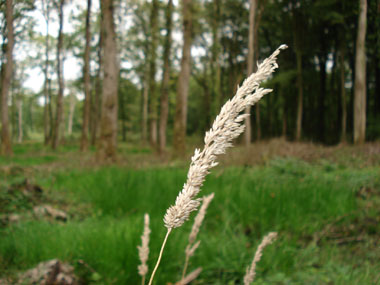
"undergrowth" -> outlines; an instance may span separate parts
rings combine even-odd
[[[195,284],[239,284],[255,249],[263,236],[270,231],[278,231],[279,240],[267,249],[257,270],[257,284],[282,284],[299,283],[318,284],[332,282],[338,284],[372,284],[379,276],[380,256],[378,240],[380,233],[379,224],[372,225],[371,232],[358,227],[359,233],[349,233],[364,235],[364,239],[357,242],[338,243],[335,239],[318,237],[330,223],[337,228],[354,223],[363,225],[368,218],[375,219],[379,208],[369,208],[367,201],[358,197],[358,190],[365,188],[373,189],[377,194],[380,190],[379,168],[353,169],[326,163],[312,164],[292,159],[275,159],[260,167],[240,167],[218,168],[208,177],[203,188],[204,194],[215,192],[214,202],[210,206],[199,237],[202,242],[189,266],[189,270],[202,265],[203,271]],[[45,221],[23,221],[0,230],[0,275],[14,274],[18,270],[28,269],[37,263],[52,258],[59,258],[75,265],[79,271],[78,260],[84,260],[94,271],[87,281],[99,284],[136,284],[140,282],[137,272],[138,258],[137,247],[142,229],[144,212],[150,212],[152,232],[150,247],[149,268],[153,267],[165,229],[162,225],[162,218],[167,206],[167,201],[173,200],[185,179],[186,170],[166,167],[136,170],[120,167],[105,167],[97,170],[84,170],[58,171],[49,176],[39,175],[36,179],[44,189],[52,188],[48,195],[64,195],[67,203],[74,205],[84,205],[92,210],[84,216],[79,213],[75,215],[66,223],[49,223]],[[184,258],[184,251],[191,222],[169,236],[171,241],[165,252],[156,282],[162,284],[179,280]],[[72,206],[71,212],[80,211],[82,207]],[[336,225],[337,217],[346,217]]]

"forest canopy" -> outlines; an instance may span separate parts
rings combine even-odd
[[[1,16],[1,66],[2,122],[1,149],[3,154],[12,154],[12,144],[26,140],[38,140],[55,148],[69,140],[80,141],[81,150],[86,150],[91,145],[97,146],[99,157],[116,157],[117,141],[121,140],[150,146],[162,154],[172,145],[174,154],[183,155],[188,137],[201,138],[226,100],[232,97],[244,78],[256,70],[257,64],[283,43],[290,47],[279,59],[280,71],[263,85],[275,90],[250,111],[251,119],[246,121],[245,143],[282,136],[290,140],[300,140],[331,144],[346,142],[360,143],[379,139],[380,132],[380,1],[301,0],[240,0],[126,1],[114,0],[90,1],[4,0],[0,2]]]

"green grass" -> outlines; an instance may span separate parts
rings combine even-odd
[[[250,168],[239,167],[214,170],[205,183],[201,196],[214,192],[216,196],[210,206],[199,236],[202,242],[190,264],[190,270],[200,266],[204,269],[198,280],[199,284],[241,284],[241,280],[258,244],[263,236],[270,231],[279,231],[279,240],[266,249],[257,270],[257,284],[325,284],[331,282],[335,284],[371,284],[379,276],[380,250],[372,245],[373,239],[380,234],[379,226],[375,227],[372,234],[360,245],[337,245],[327,242],[320,244],[313,243],[313,234],[322,230],[337,217],[362,211],[356,195],[357,190],[365,186],[379,190],[380,172],[378,168],[351,169],[325,163],[311,165],[305,162],[289,159],[278,159],[270,162],[265,166]],[[80,213],[64,224],[53,224],[39,221],[25,222],[0,230],[0,274],[28,268],[39,262],[52,258],[60,258],[74,264],[81,258],[100,274],[99,284],[138,284],[140,279],[137,273],[138,258],[137,251],[143,227],[143,216],[144,212],[150,213],[152,226],[151,241],[150,269],[152,269],[165,233],[162,219],[167,207],[173,203],[186,178],[186,169],[160,168],[136,170],[118,167],[109,167],[96,170],[56,172],[53,177],[40,177],[39,181],[48,188],[53,185],[52,197],[58,192],[74,205],[88,205],[92,213],[84,218]],[[157,277],[157,284],[178,281],[184,259],[184,250],[192,222],[187,222],[184,227],[175,230],[170,237]]]

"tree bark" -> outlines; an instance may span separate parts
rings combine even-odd
[[[339,57],[340,77],[340,81],[341,101],[341,107],[342,111],[341,116],[341,136],[340,140],[342,144],[346,142],[347,122],[347,106],[346,108],[347,102],[345,86],[345,72],[344,57],[344,53],[345,45],[343,42],[340,46]]]
[[[51,78],[48,78],[48,98],[49,102],[48,104],[49,122],[49,133],[48,138],[49,138],[48,142],[49,144],[53,136],[53,108],[52,101],[53,103],[52,97],[52,93],[51,80],[52,82]]]
[[[117,51],[115,27],[113,17],[113,13],[114,9],[112,0],[105,0],[101,2],[101,11],[103,19],[104,31],[103,37],[104,43],[104,69],[103,92],[100,127],[100,133],[99,146],[97,154],[100,161],[116,161],[117,139],[117,104],[119,68],[117,60]]]
[[[156,81],[155,82],[156,68],[156,52],[158,41],[158,0],[152,0],[151,10],[150,25],[151,30],[150,32],[151,36],[150,49],[150,60],[149,66],[150,64],[149,75],[149,92],[150,100],[149,109],[150,107],[149,113],[150,135],[150,143],[153,148],[157,149],[157,121],[158,115],[157,104]]]
[[[63,116],[63,100],[64,90],[63,67],[62,51],[63,39],[63,8],[65,0],[60,0],[59,7],[59,30],[57,48],[57,71],[58,83],[59,87],[57,101],[56,106],[56,118],[54,123],[53,134],[52,147],[54,150],[58,147],[60,138],[60,129]]]
[[[88,135],[89,131],[90,109],[91,86],[90,71],[90,60],[89,62],[90,56],[90,24],[91,8],[92,0],[87,0],[86,27],[86,33],[85,31],[86,42],[84,56],[84,82],[85,96],[83,114],[83,119],[82,132],[81,143],[80,147],[81,151],[86,151],[88,148]]]
[[[187,115],[187,101],[189,85],[191,62],[192,29],[192,0],[183,0],[183,44],[181,64],[181,69],[178,80],[176,107],[174,127],[174,131],[173,146],[175,156],[184,156],[186,148],[186,137]]]
[[[166,33],[164,49],[164,58],[163,77],[161,91],[160,110],[159,133],[159,153],[162,154],[164,153],[166,146],[166,133],[168,117],[169,107],[169,94],[170,72],[170,60],[172,37],[171,39],[172,23],[172,15],[173,5],[172,0],[169,0],[167,6],[165,15],[166,17]]]
[[[92,114],[92,121],[93,119],[91,134],[91,146],[95,146],[100,130],[100,123],[99,123],[101,116],[102,81],[103,79],[103,34],[103,20],[101,20],[101,24],[98,45],[98,68],[96,77],[95,88],[95,93],[93,97]]]
[[[9,92],[10,102],[11,100],[10,111],[10,123],[11,137],[11,141],[18,137],[17,136],[17,97],[16,99],[19,90],[16,90],[19,88],[16,88],[15,80],[12,80]],[[12,76],[13,79],[15,76],[15,72]]]
[[[296,12],[294,12],[293,17],[294,17],[293,21],[294,25],[293,30],[293,36],[296,56],[297,74],[297,87],[298,91],[297,106],[296,128],[295,139],[296,141],[300,141],[302,133],[302,128],[303,106],[303,80],[302,57],[302,53],[300,39],[299,31],[299,27],[300,23],[297,23],[297,19]]]
[[[355,73],[354,100],[354,144],[361,144],[365,142],[366,126],[366,64],[365,45],[367,13],[367,0],[360,0],[360,11],[358,23],[358,28],[356,46]]]
[[[121,93],[118,94],[118,98],[120,114],[121,123],[121,127],[122,141],[125,142],[126,142],[127,136],[126,137],[127,128],[126,124],[127,122],[126,109],[125,111],[126,105],[126,94],[125,94],[121,92]],[[120,79],[119,80],[120,82]]]
[[[141,22],[143,28],[144,34],[146,38],[144,48],[144,59],[145,57],[144,74],[142,80],[143,89],[142,92],[142,127],[141,125],[142,130],[141,134],[142,138],[142,143],[144,146],[147,144],[148,138],[148,115],[149,93],[149,59],[149,51],[150,53],[148,37],[150,37],[149,36],[143,20]]]
[[[44,102],[45,100],[44,109],[44,144],[48,146],[50,138],[51,133],[50,129],[51,121],[51,117],[49,117],[49,104],[51,104],[50,100],[49,99],[49,33],[50,13],[50,9],[49,2],[46,0],[42,1],[44,18],[45,18],[46,27],[45,48],[45,62],[44,75],[45,79],[44,84]]]
[[[68,120],[68,135],[72,135],[72,131],[74,115],[76,101],[75,103],[75,95],[71,94],[70,97],[69,113]]]
[[[5,55],[5,62],[2,63],[3,73],[1,85],[1,120],[2,124],[1,135],[1,145],[0,154],[9,156],[13,154],[10,135],[8,113],[8,104],[9,88],[11,84],[13,67],[13,50],[14,44],[13,21],[13,0],[6,0],[6,33],[7,41]]]
[[[325,107],[326,85],[326,73],[327,53],[326,55],[324,48],[322,52],[318,57],[319,61],[319,66],[320,72],[319,70],[320,80],[320,92],[319,96],[318,113],[319,111],[318,128],[319,138],[323,143],[325,136]]]
[[[253,72],[256,72],[257,68],[257,63],[259,59],[259,29],[260,23],[265,6],[266,2],[266,0],[260,0],[262,1],[255,0],[259,3],[256,4],[257,12],[257,14],[255,18],[254,31],[254,55]],[[261,127],[260,106],[260,102],[255,103],[256,124],[256,138],[257,140],[261,140],[262,134]]]
[[[296,129],[295,141],[300,141],[302,132],[302,126],[303,106],[303,77],[302,72],[303,74],[302,67],[302,55],[301,51],[297,50],[296,51],[297,72],[297,85],[298,89],[297,108]]]
[[[143,97],[142,116],[142,141],[143,145],[147,145],[148,127],[148,108],[149,92],[148,88],[149,76],[149,69],[148,64],[146,64],[145,69],[144,82],[143,93]],[[145,59],[146,58],[148,57],[148,52],[147,50]]]
[[[22,101],[20,97],[17,101],[18,117],[18,140],[17,138],[18,143],[21,143],[23,139],[23,132],[22,115]]]
[[[256,9],[257,9],[257,0],[250,0],[249,26],[248,47],[247,73],[247,77],[251,75],[253,73],[254,67],[254,41],[255,41],[254,37]],[[251,123],[251,119],[252,118],[248,117],[245,120],[245,127],[244,142],[246,146],[250,145],[252,137]],[[250,106],[246,108],[245,112],[246,114],[250,114],[251,112],[251,108]]]
[[[213,15],[211,24],[212,26],[212,41],[211,54],[212,52],[211,61],[211,75],[210,82],[212,82],[211,90],[212,94],[208,97],[215,103],[213,105],[210,100],[210,114],[207,116],[212,117],[219,112],[222,104],[221,79],[220,51],[221,50],[220,37],[220,30],[221,6],[221,0],[213,0]]]

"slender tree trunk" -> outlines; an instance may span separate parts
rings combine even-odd
[[[126,108],[125,98],[125,94],[121,93],[119,94],[118,95],[119,107],[120,113],[121,125],[122,141],[125,142],[126,142],[126,134],[127,130],[126,123],[127,118],[126,116],[126,112],[125,108]]]
[[[210,82],[212,82],[211,87],[211,96],[209,96],[212,101],[209,102],[210,106],[210,112],[209,116],[212,117],[219,112],[222,103],[221,80],[220,52],[221,48],[220,41],[220,30],[221,6],[221,0],[213,0],[213,15],[211,23],[212,27],[212,45],[211,50],[212,54],[211,59],[211,75]],[[211,103],[214,102],[214,104]]]
[[[86,151],[88,148],[88,135],[89,131],[90,109],[91,86],[90,69],[90,60],[89,62],[90,56],[90,26],[91,4],[91,0],[87,1],[86,25],[86,42],[84,56],[84,82],[85,96],[83,114],[83,119],[82,132],[81,143],[80,147],[81,151]]]
[[[100,123],[99,123],[101,116],[102,81],[103,79],[103,34],[103,28],[104,29],[102,19],[101,24],[98,45],[98,68],[96,77],[95,88],[95,93],[93,97],[93,128],[91,132],[91,146],[95,146],[100,130]]]
[[[341,137],[340,139],[341,143],[345,143],[346,141],[347,125],[347,106],[346,108],[347,103],[345,85],[345,71],[344,58],[344,54],[345,44],[341,44],[340,47],[339,57],[340,75],[340,81],[341,101],[341,107],[342,111],[341,116]]]
[[[14,141],[15,138],[17,138],[17,126],[16,128],[17,122],[17,96],[18,90],[16,90],[15,82],[16,81],[12,80],[9,92],[9,96],[11,100],[10,111],[10,123],[11,137],[11,141]],[[13,74],[12,77],[13,79],[15,76],[15,74]]]
[[[171,40],[172,20],[172,15],[173,5],[172,0],[169,0],[167,5],[166,12],[166,33],[164,49],[164,58],[163,77],[161,91],[160,113],[159,132],[159,150],[160,154],[164,153],[166,146],[166,133],[168,117],[169,107],[169,94],[170,72],[170,62],[171,46],[172,38]]]
[[[70,97],[70,105],[69,109],[68,124],[68,135],[72,135],[73,120],[74,118],[75,106],[76,102],[75,101],[75,95],[71,94]]]
[[[50,8],[49,3],[47,0],[42,2],[46,26],[45,49],[45,63],[44,74],[45,78],[44,85],[44,102],[45,100],[44,109],[44,144],[47,145],[49,144],[50,136],[50,127],[51,121],[50,123],[51,116],[49,119],[49,62],[49,34],[50,12]]]
[[[326,70],[327,56],[324,52],[319,56],[320,80],[320,85],[319,104],[318,109],[319,115],[318,124],[319,138],[323,143],[325,136],[325,106],[326,84]]]
[[[150,143],[153,148],[157,148],[157,119],[158,117],[157,102],[156,83],[155,79],[156,71],[156,52],[158,41],[158,0],[152,0],[151,12],[150,23],[151,32],[150,53],[149,85],[150,107],[149,113],[150,135]]]
[[[117,60],[117,52],[115,26],[114,24],[113,15],[114,8],[112,0],[101,1],[101,11],[103,19],[104,29],[103,39],[104,41],[104,71],[102,107],[100,126],[100,133],[99,146],[97,156],[102,161],[116,161],[117,141],[117,104],[119,68]]]
[[[202,82],[202,86],[204,91],[203,109],[205,118],[205,122],[203,126],[202,132],[207,132],[210,127],[212,123],[211,112],[211,104],[212,96],[211,92],[212,92],[209,87],[209,83],[207,81],[207,68],[205,65],[204,70],[204,76],[202,76],[206,79]]]
[[[295,140],[300,141],[302,134],[302,128],[303,106],[303,71],[302,64],[303,66],[302,59],[302,46],[300,36],[300,31],[302,22],[300,20],[300,16],[297,10],[293,10],[293,39],[295,50],[296,55],[297,77],[297,91],[298,89],[297,108],[296,121]]]
[[[57,100],[56,115],[56,120],[55,118],[53,133],[52,148],[55,149],[58,147],[60,138],[60,129],[62,121],[63,115],[63,100],[64,90],[63,67],[62,51],[63,39],[63,8],[65,0],[60,0],[59,7],[59,29],[57,49],[57,74],[59,87]]]
[[[248,47],[247,73],[247,77],[251,75],[253,73],[254,69],[254,41],[257,39],[254,39],[255,21],[256,12],[257,6],[257,0],[250,0],[249,26]],[[246,146],[250,145],[252,137],[251,128],[251,118],[249,117],[245,119],[245,128],[244,141]],[[246,114],[250,114],[251,112],[251,108],[250,106],[246,108],[245,112]],[[259,117],[256,118],[259,119]]]
[[[259,28],[266,1],[267,0],[255,0],[258,2],[256,7],[257,11],[257,14],[255,18],[254,31],[254,55],[253,72],[256,72],[257,68],[257,63],[259,59]],[[262,135],[261,126],[260,106],[260,102],[255,103],[256,126],[256,138],[257,140],[261,140]],[[259,10],[258,8],[260,6]]]
[[[366,64],[365,45],[367,14],[367,0],[360,0],[360,12],[358,24],[358,29],[356,45],[355,73],[354,108],[354,144],[361,144],[365,142],[366,126],[366,85],[365,87],[366,79]]]
[[[149,79],[148,81],[149,75],[148,71],[149,69],[147,64],[145,65],[146,69],[144,77],[143,97],[142,116],[142,141],[145,146],[147,144],[148,126],[148,106],[149,94],[148,85]]]
[[[375,62],[376,69],[375,70],[375,97],[374,112],[375,114],[379,112],[380,114],[380,55],[377,55]],[[380,44],[378,50],[380,51]]]
[[[186,148],[186,143],[185,141],[186,137],[187,115],[187,101],[189,84],[191,64],[191,56],[192,34],[192,0],[183,0],[183,44],[181,64],[181,69],[178,80],[176,107],[174,127],[174,136],[173,140],[174,156],[184,156]]]
[[[297,73],[297,85],[298,89],[297,108],[296,129],[295,141],[299,141],[301,139],[302,127],[303,105],[303,80],[302,59],[302,55],[301,51],[297,49],[296,52]]]
[[[48,82],[48,104],[49,122],[49,133],[48,138],[49,138],[48,142],[50,142],[53,136],[53,117],[54,119],[53,111],[53,107],[52,92],[51,81],[52,81],[49,77]]]
[[[376,37],[376,46],[375,50],[378,52],[376,52],[375,61],[375,96],[374,113],[376,114],[380,114],[380,32],[379,34],[380,28],[380,3],[378,0],[377,2],[377,12],[376,17],[377,15],[377,20],[375,28],[377,30]]]
[[[13,0],[6,0],[6,30],[7,42],[5,54],[5,63],[3,60],[2,66],[3,70],[1,86],[1,121],[2,125],[1,134],[1,145],[0,154],[5,155],[12,155],[12,150],[10,134],[9,126],[8,113],[8,104],[9,88],[11,84],[13,69],[13,49],[14,45],[13,22]]]
[[[149,49],[149,44],[148,40],[145,41],[144,52],[145,61],[144,70],[144,74],[142,79],[143,83],[142,104],[142,133],[141,131],[142,141],[143,145],[146,145],[148,140],[148,115],[149,93],[149,62],[148,60],[150,56],[149,55],[150,50]],[[144,37],[148,38],[148,36],[146,32]]]
[[[17,101],[18,115],[18,143],[21,143],[23,139],[23,132],[22,115],[22,101],[20,97]]]

